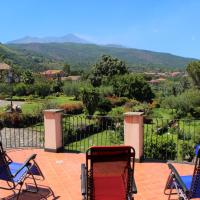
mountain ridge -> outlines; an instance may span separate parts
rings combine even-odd
[[[45,69],[49,69],[58,68],[66,62],[70,64],[73,70],[89,70],[94,63],[103,55],[110,55],[118,58],[126,62],[128,67],[132,71],[139,71],[152,70],[150,69],[157,70],[163,69],[170,70],[183,69],[183,71],[189,62],[197,60],[192,58],[187,58],[175,55],[168,53],[157,52],[145,50],[129,48],[117,47],[112,47],[93,44],[67,43],[31,43],[27,44],[8,44],[0,45],[0,61],[6,59],[16,65],[31,69],[34,71],[41,71]]]
[[[38,37],[26,36],[15,40],[9,41],[5,44],[21,44],[38,43],[64,43],[68,42],[77,43],[92,43],[82,38],[75,35],[75,34],[70,33],[60,37],[52,36],[42,37]]]

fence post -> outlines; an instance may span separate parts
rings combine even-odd
[[[132,146],[135,150],[136,153],[135,158],[137,162],[140,162],[142,160],[143,154],[144,137],[143,122],[143,112],[128,112],[124,114],[124,144]]]
[[[62,116],[63,110],[61,109],[50,109],[48,110],[44,110],[44,128],[45,132],[44,143],[44,150],[46,151],[53,152],[57,152],[62,151],[63,147],[62,126]]]

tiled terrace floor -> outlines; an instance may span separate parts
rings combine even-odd
[[[39,194],[46,195],[50,189],[54,192],[56,199],[63,200],[81,200],[80,187],[80,164],[85,161],[85,154],[59,153],[47,153],[42,150],[34,149],[30,149],[28,150],[12,150],[7,154],[16,161],[24,161],[27,157],[33,153],[37,153],[37,161],[46,178],[44,181],[39,181],[39,184],[42,189]],[[167,196],[163,195],[163,191],[169,172],[167,165],[163,163],[136,163],[135,170],[135,177],[138,190],[138,194],[135,196],[135,200],[167,200]],[[174,164],[180,172],[185,175],[187,174],[191,174],[193,170],[193,165]],[[41,195],[36,194],[24,193],[21,195],[21,199],[26,200],[37,200],[41,199]],[[7,199],[14,199],[8,196],[12,194],[10,191],[0,190],[0,199],[4,198]],[[47,199],[53,199],[53,196],[51,196]]]

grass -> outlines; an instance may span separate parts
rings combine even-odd
[[[94,146],[103,146],[114,145],[118,145],[122,143],[123,142],[118,139],[118,133],[111,130],[105,130],[107,131],[100,132],[83,139],[78,140],[80,141],[73,142],[67,145],[65,145],[65,149],[69,151],[76,151],[85,152],[89,147]]]
[[[174,115],[172,114],[172,110],[163,108],[154,108],[152,111],[151,117],[156,118],[171,119],[173,119]]]
[[[64,96],[54,97],[56,96],[50,96],[47,98],[46,99],[50,100],[50,102],[60,105],[67,103],[76,103],[81,101],[78,101],[74,100],[74,97]]]
[[[61,105],[67,103],[76,103],[80,101],[77,101],[73,100],[73,97],[60,96],[58,97],[53,96],[49,96],[44,99],[35,99],[27,101],[23,104],[21,105],[22,111],[25,114],[33,114],[33,113],[38,111],[42,109],[42,108],[45,103],[54,104],[58,106],[59,105]]]
[[[22,112],[25,114],[33,114],[39,110],[42,106],[42,102],[28,102],[24,103],[22,106],[21,104]]]

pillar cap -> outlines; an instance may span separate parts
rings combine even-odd
[[[47,109],[49,110],[44,110],[43,113],[57,113],[65,111],[62,109]]]
[[[145,113],[143,112],[128,112],[124,113],[124,116],[141,116]]]

